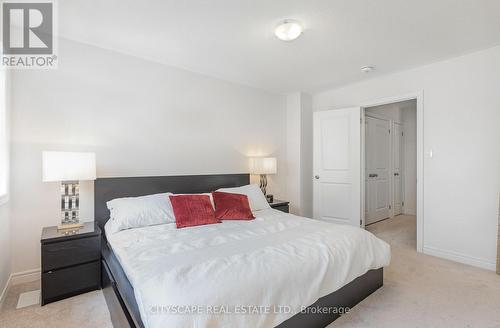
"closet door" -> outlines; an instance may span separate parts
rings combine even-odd
[[[393,134],[393,197],[394,211],[393,215],[400,215],[403,211],[403,159],[402,155],[403,153],[403,144],[404,146],[403,137],[404,139],[403,130],[403,126],[398,123],[394,123]]]
[[[365,138],[366,152],[366,205],[368,209],[366,219],[366,225],[390,217],[390,205],[391,201],[390,190],[390,130],[390,126],[389,121],[377,118],[370,117],[366,117],[366,134]]]

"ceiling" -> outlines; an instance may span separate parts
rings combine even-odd
[[[314,92],[351,83],[383,74],[402,70],[500,44],[500,1],[496,0],[197,0],[85,0],[59,0],[59,34],[67,38],[122,52],[210,76],[279,93],[299,91]],[[279,41],[273,34],[274,27],[284,18],[300,19],[305,28],[304,35],[292,42]],[[368,75],[360,72],[360,66],[374,65],[377,69]]]

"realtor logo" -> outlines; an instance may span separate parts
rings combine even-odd
[[[57,63],[57,57],[54,50],[54,5],[52,1],[38,2],[32,2],[4,1],[2,4],[2,35],[3,39],[1,65],[6,68],[55,68]]]

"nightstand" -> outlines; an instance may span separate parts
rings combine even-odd
[[[275,200],[271,203],[268,204],[272,207],[271,208],[282,211],[282,212],[289,213],[289,201]]]
[[[100,289],[101,271],[101,231],[97,225],[93,222],[86,222],[81,229],[67,232],[59,231],[56,226],[43,228],[41,240],[41,259],[42,265],[41,302],[42,306],[46,304],[93,290]]]

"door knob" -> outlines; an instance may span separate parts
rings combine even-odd
[[[399,176],[399,173],[394,173],[394,176]]]
[[[319,179],[321,177],[319,175],[315,175],[314,177],[315,179]]]
[[[378,174],[369,174],[368,178],[369,177],[370,178],[374,177],[378,177]]]

